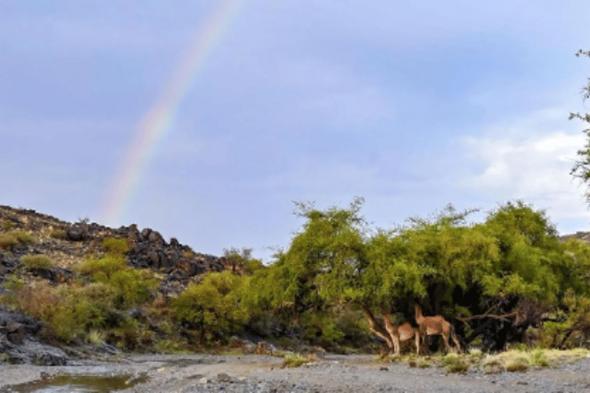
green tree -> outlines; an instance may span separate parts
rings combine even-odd
[[[582,121],[586,127],[583,131],[586,136],[586,142],[583,148],[578,151],[578,159],[575,163],[571,171],[572,175],[588,185],[590,182],[590,113],[584,113],[576,112],[574,113],[570,113],[570,119],[576,119]],[[590,77],[582,89],[582,95],[584,100],[590,99]],[[576,54],[577,57],[590,57],[590,51],[579,50]],[[590,203],[590,188],[586,193],[586,198]]]

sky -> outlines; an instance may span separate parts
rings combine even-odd
[[[569,112],[590,110],[579,93],[590,74],[590,61],[574,57],[576,50],[590,47],[590,3],[586,0],[555,1],[533,0],[464,1],[242,0],[222,31],[218,32],[190,80],[186,82],[160,138],[154,144],[119,214],[106,217],[104,207],[124,168],[143,120],[162,98],[191,46],[220,6],[221,0],[177,1],[0,0],[0,204],[30,208],[68,220],[86,219],[115,226],[137,223],[141,227],[151,227],[202,252],[217,254],[230,247],[248,247],[265,260],[285,246],[303,222],[293,214],[295,201],[314,201],[318,207],[345,206],[357,195],[365,198],[364,215],[375,227],[390,228],[411,216],[428,216],[451,203],[459,209],[478,208],[485,213],[510,200],[522,199],[546,211],[561,233],[590,229],[590,212],[584,201],[584,188],[568,175],[578,149],[583,145],[582,124],[567,120]]]

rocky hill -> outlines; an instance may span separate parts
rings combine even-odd
[[[200,274],[210,271],[223,271],[229,263],[224,258],[198,253],[192,250],[189,246],[181,244],[173,237],[168,243],[157,231],[147,228],[140,230],[136,225],[124,226],[116,229],[84,221],[69,223],[33,210],[17,209],[6,206],[0,206],[0,235],[4,235],[4,242],[11,242],[10,236],[27,236],[27,241],[16,242],[12,245],[7,243],[3,248],[0,243],[0,283],[11,273],[17,269],[21,256],[39,254],[47,255],[55,262],[55,266],[47,269],[39,269],[34,272],[51,281],[64,281],[71,277],[71,267],[82,259],[92,256],[100,256],[103,252],[101,245],[105,238],[120,238],[127,239],[129,247],[126,257],[129,264],[134,267],[151,269],[163,275],[161,291],[165,293],[174,293],[180,291],[192,280],[196,279]]]
[[[30,287],[28,302],[45,301],[40,288],[36,283],[48,283],[49,288],[76,287],[77,268],[85,261],[105,257],[105,240],[125,245],[124,257],[130,269],[139,268],[149,271],[157,278],[158,286],[152,298],[172,299],[191,282],[198,281],[203,273],[223,270],[230,265],[226,258],[197,253],[188,246],[181,244],[174,238],[167,241],[156,231],[148,228],[140,230],[136,225],[112,228],[84,221],[70,223],[32,210],[18,209],[0,205],[0,296],[7,293],[12,281]],[[83,349],[84,342],[77,342],[74,349],[65,347],[43,333],[43,322],[23,313],[0,304],[0,362],[27,363],[50,365],[64,364]],[[128,310],[128,314],[120,315],[120,311],[113,310],[112,315],[141,324],[158,335],[165,336],[155,322],[150,320],[141,308]],[[87,350],[92,353],[115,353],[117,349],[104,342]],[[26,265],[25,261],[37,255],[39,261],[50,260],[51,264]],[[134,324],[130,331],[137,331]]]

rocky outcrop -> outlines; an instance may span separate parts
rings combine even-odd
[[[165,293],[175,293],[181,291],[190,281],[207,272],[223,270],[229,265],[225,258],[195,252],[188,246],[182,244],[173,237],[168,243],[160,233],[149,228],[140,229],[135,225],[112,228],[82,220],[76,223],[69,223],[33,210],[17,209],[6,206],[0,206],[0,234],[12,230],[23,230],[31,233],[36,237],[36,241],[30,244],[20,244],[8,250],[0,250],[0,284],[7,275],[12,273],[18,268],[20,257],[29,254],[46,254],[50,256],[56,255],[71,264],[89,257],[99,255],[103,252],[102,241],[108,237],[126,238],[130,248],[126,256],[129,264],[135,267],[153,269],[164,275],[161,290]],[[49,269],[34,269],[29,272],[36,277],[46,279],[53,283],[67,282],[72,276],[71,267],[63,264]]]
[[[65,365],[68,359],[67,355],[59,348],[42,343],[36,338],[41,328],[40,323],[22,314],[0,309],[0,355],[3,361],[17,364],[24,363],[28,363],[40,365]]]

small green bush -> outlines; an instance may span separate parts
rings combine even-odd
[[[531,365],[537,367],[548,367],[550,366],[550,362],[544,350],[540,349],[536,349],[531,352],[529,358]]]
[[[98,259],[90,259],[82,263],[77,269],[80,273],[91,277],[92,281],[108,285],[114,292],[115,306],[123,308],[128,308],[146,301],[152,296],[152,292],[157,288],[158,282],[150,271],[141,269],[135,269],[127,266],[124,257],[111,255]]]
[[[28,255],[21,257],[20,261],[24,266],[27,270],[40,269],[48,269],[54,266],[53,261],[46,255],[39,254],[37,255]]]
[[[500,373],[504,371],[504,367],[502,363],[498,358],[489,356],[485,358],[482,363],[482,368],[485,374],[496,374]]]
[[[20,230],[17,230],[10,232],[14,235],[20,244],[30,244],[34,243],[34,237],[28,232]]]
[[[122,255],[126,254],[129,250],[129,245],[126,239],[111,237],[107,237],[102,240],[102,245],[106,252],[110,254],[117,255]]]
[[[463,357],[455,353],[451,353],[446,355],[441,359],[441,363],[446,370],[450,373],[463,373],[467,372],[470,366],[468,362]]]
[[[30,244],[34,242],[33,236],[27,232],[20,230],[16,230],[0,234],[0,248],[5,249],[10,249],[15,246],[19,244]]]
[[[236,333],[242,328],[248,317],[248,313],[241,303],[241,289],[245,278],[228,271],[218,273],[210,273],[205,276],[201,283],[191,283],[172,303],[172,307],[175,318],[184,325],[197,332],[202,343],[209,342],[224,338]]]
[[[504,364],[506,371],[513,372],[520,372],[525,371],[529,368],[530,364],[529,360],[526,355],[522,354],[516,354],[506,357]]]
[[[311,362],[310,358],[307,357],[297,353],[288,353],[284,355],[283,360],[282,367],[285,368],[295,368]]]

